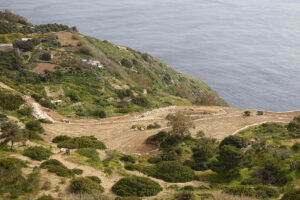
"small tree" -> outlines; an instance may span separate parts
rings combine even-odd
[[[168,121],[168,126],[172,127],[172,129],[171,134],[179,136],[181,138],[183,138],[187,136],[190,136],[190,128],[195,128],[195,126],[193,122],[189,117],[185,116],[183,112],[177,112],[174,114],[169,114],[166,118],[169,122]]]
[[[244,116],[250,117],[249,116],[251,115],[251,111],[247,110],[248,111],[244,111]]]
[[[17,142],[21,141],[24,137],[23,138],[23,133],[20,129],[20,128],[17,124],[17,123],[10,121],[8,121],[1,124],[1,130],[2,134],[0,135],[0,139],[4,139],[4,141],[0,144],[3,145],[4,145],[8,143],[9,142],[11,142],[11,144],[10,148],[12,151],[14,143]]]

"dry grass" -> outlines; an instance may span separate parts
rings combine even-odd
[[[257,200],[257,199],[250,197],[236,196],[228,194],[227,194],[220,192],[215,192],[214,194],[213,192],[214,200]]]

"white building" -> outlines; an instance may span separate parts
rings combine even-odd
[[[32,38],[23,38],[20,40],[25,41],[32,40]]]

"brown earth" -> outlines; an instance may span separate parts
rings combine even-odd
[[[32,70],[35,72],[43,74],[45,73],[45,70],[52,71],[50,72],[56,71],[55,66],[56,68],[56,65],[51,63],[38,63],[38,65]]]
[[[70,32],[60,31],[62,32],[58,32],[54,33],[58,36],[58,39],[62,46],[69,46],[67,45],[73,46],[77,46],[79,41],[78,40],[74,40],[73,37],[72,33]]]

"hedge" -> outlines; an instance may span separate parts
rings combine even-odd
[[[93,136],[83,136],[81,137],[77,137],[66,140],[63,141],[58,143],[58,147],[61,148],[77,149],[84,148],[89,148],[102,149],[106,149],[106,147],[104,143],[100,141],[99,141]]]
[[[34,160],[38,160],[39,161],[48,159],[52,154],[50,150],[45,148],[41,146],[33,146],[35,147],[30,147],[26,149],[25,148],[24,155],[28,157],[29,157]]]

